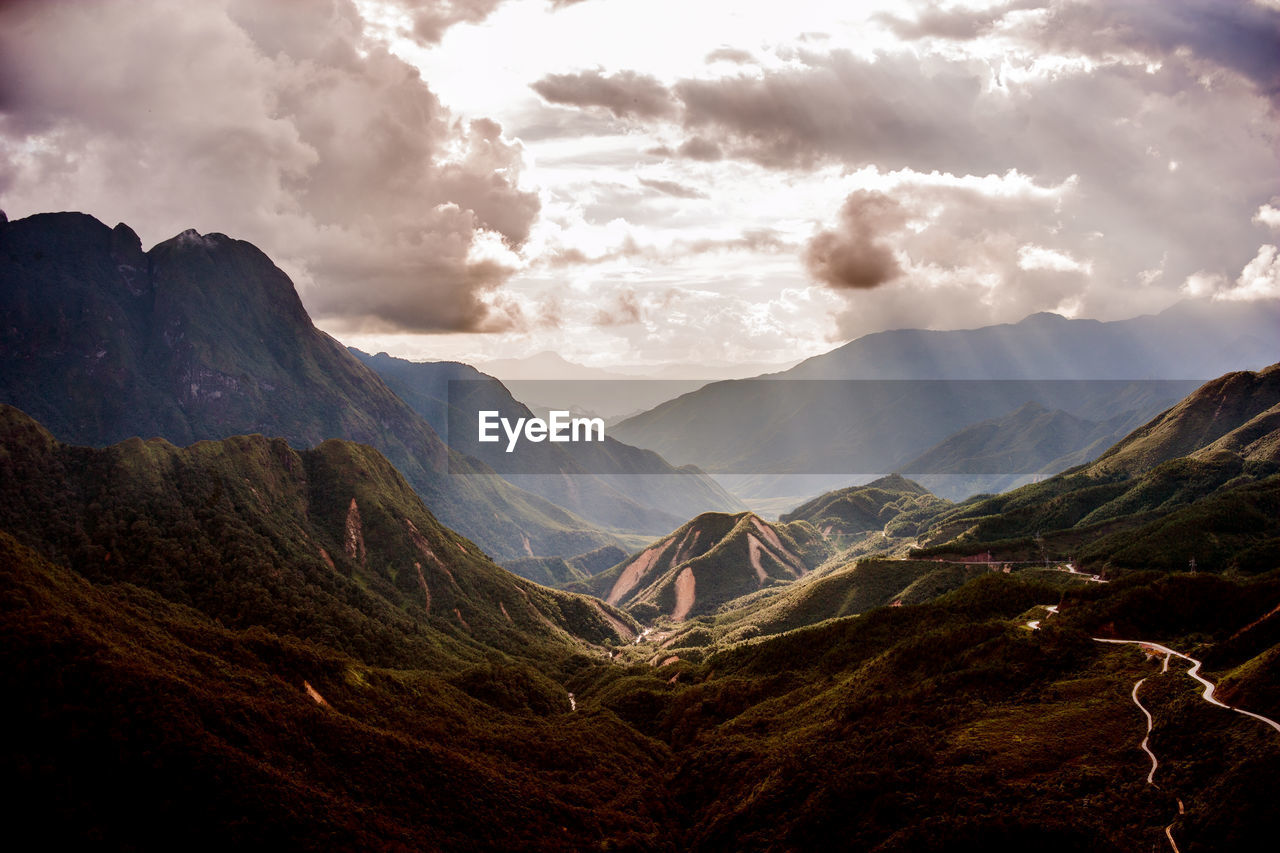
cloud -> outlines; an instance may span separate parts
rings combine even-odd
[[[495,330],[519,321],[506,313],[498,290],[513,271],[539,209],[538,197],[518,188],[522,152],[491,120],[456,120],[412,68],[367,36],[363,19],[348,0],[301,4],[222,0],[179,9],[169,2],[85,3],[8,4],[0,12],[0,51],[13,71],[0,120],[0,181],[10,213],[57,209],[80,209],[109,221],[127,221],[152,241],[191,227],[229,234],[258,244],[293,276],[312,315],[340,326],[421,331]]]
[[[749,51],[725,46],[716,49],[708,53],[704,60],[709,64],[720,61],[736,64],[752,64],[756,62],[755,56]]]
[[[621,326],[641,322],[644,318],[645,312],[639,297],[633,289],[627,289],[614,293],[611,304],[598,309],[592,321],[592,325],[599,327]]]
[[[479,23],[489,16],[504,0],[400,0],[399,4],[409,12],[412,19],[411,35],[420,43],[428,45],[438,44],[448,29],[460,23]]]
[[[1114,307],[1109,265],[1101,275],[1096,259],[1097,237],[1063,230],[1061,212],[1080,191],[1074,179],[1046,186],[1016,172],[979,177],[903,172],[864,175],[866,187],[849,194],[837,217],[838,223],[814,236],[805,253],[812,275],[844,303],[833,315],[844,338],[885,328],[904,327],[958,328],[1014,321],[1036,311],[1051,310],[1075,316]],[[1122,311],[1120,317],[1140,313],[1139,309]]]
[[[682,121],[692,146],[695,140],[716,140],[713,150],[773,168],[809,169],[830,160],[862,164],[874,161],[883,167],[920,166],[920,155],[927,153],[937,168],[956,172],[963,162],[981,159],[981,150],[945,148],[939,138],[955,117],[981,115],[979,100],[990,72],[986,65],[924,60],[908,55],[882,56],[871,62],[839,50],[828,54],[800,53],[801,65],[756,74],[679,81],[672,89],[683,105]],[[986,158],[993,166],[998,155],[992,151]]]
[[[692,136],[680,145],[676,152],[679,156],[698,161],[709,162],[719,161],[725,157],[724,153],[718,144],[701,136]]]
[[[929,37],[957,40],[970,40],[991,32],[1013,11],[1042,8],[1047,4],[1047,0],[1014,0],[993,6],[975,9],[962,7],[944,8],[936,3],[927,3],[917,14],[913,21],[890,13],[876,13],[871,18],[886,26],[902,39],[913,40]]]
[[[1178,297],[1178,283],[1198,270],[1237,271],[1257,248],[1257,236],[1245,227],[1279,192],[1280,156],[1273,107],[1244,75],[1206,72],[1205,64],[1186,47],[1152,60],[1129,49],[1085,62],[1052,53],[1040,39],[1045,11],[1007,15],[998,43],[1017,42],[1000,67],[965,46],[864,55],[822,48],[791,48],[783,66],[677,81],[668,88],[676,111],[639,125],[664,143],[646,150],[653,155],[717,164],[717,174],[745,174],[759,166],[801,184],[836,168],[844,175],[907,173],[955,178],[1017,174],[1042,187],[1072,186],[1044,204],[1028,198],[1005,204],[981,191],[880,187],[919,217],[928,211],[902,193],[929,194],[940,224],[868,245],[893,246],[899,260],[909,256],[913,277],[928,268],[975,304],[963,310],[977,322],[1016,319],[1005,312],[1048,310],[1061,304],[1112,317],[1160,310]],[[845,251],[868,247],[842,239],[839,226],[813,247],[828,259],[821,279],[878,281],[877,275],[843,277],[832,272]],[[870,272],[892,272],[888,254],[852,255],[881,263]],[[1035,216],[1023,225],[1009,220],[1028,210]],[[960,245],[973,261],[955,260]],[[1026,287],[1025,297],[1012,295],[1014,286]],[[971,273],[963,284],[958,269]]]
[[[641,244],[630,232],[613,248],[591,254],[575,247],[556,247],[549,250],[539,259],[543,265],[553,268],[610,264],[619,261],[637,260],[657,265],[670,264],[682,259],[700,255],[739,252],[758,254],[781,254],[795,251],[797,246],[772,229],[758,228],[746,230],[734,236],[676,240],[667,245]]]
[[[639,184],[669,196],[687,199],[707,199],[706,193],[691,187],[686,186],[677,182],[655,179],[637,178]]]
[[[1260,206],[1252,220],[1254,223],[1264,225],[1272,229],[1280,230],[1280,210],[1270,204],[1265,204]]]
[[[618,118],[636,117],[649,119],[668,117],[674,114],[676,108],[666,87],[653,76],[633,71],[624,71],[607,76],[599,69],[568,74],[549,75],[531,84],[531,88],[549,103],[581,107],[606,109]]]
[[[479,24],[488,18],[506,0],[390,0],[387,5],[404,13],[409,25],[395,24],[391,29],[397,34],[411,39],[421,45],[429,47],[439,44],[448,30],[459,24]],[[558,10],[585,1],[581,0],[550,0],[549,5],[552,10]]]
[[[883,193],[860,190],[849,195],[840,211],[840,220],[836,228],[819,232],[806,245],[803,259],[806,269],[816,279],[836,289],[869,289],[877,287],[900,276],[902,269],[891,247],[884,242],[883,235],[902,226],[905,221],[904,211],[896,201]]]
[[[1280,250],[1274,245],[1268,244],[1260,246],[1255,256],[1243,269],[1234,282],[1229,282],[1225,276],[1200,273],[1189,276],[1182,286],[1183,294],[1195,298],[1208,296],[1215,301],[1247,302],[1280,298]]]
[[[1264,299],[1280,298],[1280,252],[1275,245],[1264,245],[1259,248],[1257,255],[1245,266],[1237,280],[1234,287],[1218,295],[1217,298],[1234,301],[1253,301]]]
[[[776,230],[769,228],[746,229],[740,236],[729,238],[707,238],[681,242],[676,244],[690,254],[698,254],[739,251],[761,254],[783,253],[792,251],[797,247],[787,240]]]
[[[1028,25],[1028,36],[1041,44],[1056,49],[1071,49],[1093,57],[1120,50],[1135,50],[1157,59],[1170,56],[1181,50],[1208,64],[1236,72],[1254,83],[1262,93],[1274,100],[1280,97],[1280,9],[1250,0],[1183,0],[1173,3],[1162,0],[1101,0],[1091,3],[1079,2],[1055,4],[1042,19]]]
[[[1055,50],[1072,52],[1098,58],[1134,50],[1158,61],[1183,50],[1205,63],[1241,74],[1272,99],[1280,97],[1280,8],[1251,0],[1072,0],[1051,3],[1046,0],[1011,0],[983,8],[944,7],[935,2],[926,3],[913,20],[882,12],[871,17],[905,40],[916,40],[929,37],[968,42],[999,31],[1015,40]],[[1011,12],[1038,10],[1037,14],[1011,19]]]

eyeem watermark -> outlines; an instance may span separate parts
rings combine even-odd
[[[506,453],[512,453],[522,435],[526,440],[536,443],[546,440],[554,442],[604,441],[604,419],[571,417],[568,410],[551,410],[547,420],[537,417],[517,418],[514,424],[497,410],[478,411],[478,441],[484,443],[500,442],[501,437],[497,432],[500,426],[507,439]]]

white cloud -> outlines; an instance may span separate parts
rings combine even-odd
[[[1066,253],[1042,246],[1033,244],[1027,244],[1019,247],[1017,255],[1017,266],[1023,270],[1044,270],[1062,272],[1074,272],[1091,273],[1092,267],[1091,263],[1081,261]]]
[[[1280,297],[1280,258],[1278,254],[1277,246],[1268,244],[1260,247],[1256,256],[1245,267],[1232,287],[1214,293],[1214,299],[1233,301],[1253,301]]]
[[[1261,224],[1273,229],[1280,230],[1280,210],[1270,204],[1265,204],[1259,207],[1252,221],[1257,224]]]
[[[1233,283],[1225,275],[1200,272],[1188,277],[1182,286],[1182,291],[1186,296],[1194,298],[1210,298],[1215,301],[1235,301],[1244,302],[1280,298],[1280,252],[1276,245],[1266,244],[1259,247],[1253,259],[1248,262]]]

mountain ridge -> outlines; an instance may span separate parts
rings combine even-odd
[[[498,380],[469,365],[455,362],[412,362],[380,353],[372,356],[352,348],[353,354],[371,368],[457,451],[490,465],[514,485],[541,496],[599,525],[637,533],[658,534],[702,511],[739,511],[744,506],[707,476],[691,468],[677,469],[652,451],[631,447],[606,434],[603,442],[528,444],[520,448],[519,461],[530,473],[520,473],[499,446],[479,443],[470,427],[479,409],[495,411],[512,422],[535,415]]]
[[[64,440],[101,447],[134,435],[165,437],[179,443],[253,433],[280,436],[299,446],[314,446],[328,438],[343,438],[375,446],[392,461],[449,525],[464,531],[498,557],[584,552],[615,541],[614,537],[553,503],[512,486],[480,464],[452,453],[426,422],[394,394],[377,375],[311,323],[290,280],[255,246],[223,236],[183,232],[143,253],[136,235],[124,225],[111,229],[84,213],[38,214],[0,227],[0,401],[22,408]]]
[[[136,583],[234,626],[260,625],[317,639],[370,661],[430,668],[432,649],[465,658],[492,647],[519,655],[528,647],[616,641],[635,635],[626,618],[590,600],[544,589],[495,566],[476,545],[440,524],[393,466],[373,448],[332,439],[311,450],[295,450],[279,439],[242,435],[178,448],[162,439],[132,439],[101,449],[63,444],[22,411],[0,404],[0,472],[0,529],[12,530],[25,544],[97,581]],[[377,636],[358,645],[322,626],[340,620],[350,638]],[[176,572],[180,560],[191,563],[185,574]],[[586,632],[574,641],[572,624]]]

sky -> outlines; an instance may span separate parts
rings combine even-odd
[[[10,0],[0,3],[0,206],[11,219],[47,210],[77,210],[134,227],[147,247],[192,227],[254,242],[291,276],[316,324],[346,343],[407,358],[482,361],[553,351],[585,365],[792,362],[887,328],[967,328],[1014,321],[1039,311],[1109,320],[1159,311],[1177,302],[1280,298],[1280,0],[1031,0],[857,3],[725,0]]]

